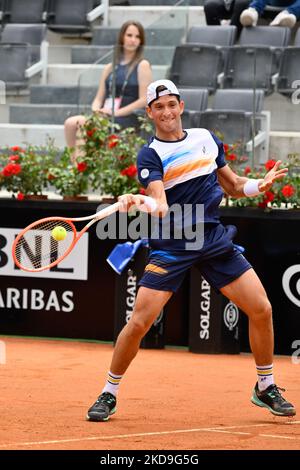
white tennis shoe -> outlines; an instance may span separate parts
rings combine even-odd
[[[256,26],[258,19],[258,14],[257,10],[251,7],[248,7],[250,8],[244,10],[241,14],[240,17],[240,21],[243,26]]]
[[[283,10],[278,14],[270,24],[270,26],[283,26],[291,28],[294,26],[297,20],[296,16],[295,15],[290,13],[286,10]]]

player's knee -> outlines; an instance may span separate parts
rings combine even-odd
[[[143,337],[147,332],[151,326],[152,324],[152,320],[149,316],[148,312],[140,309],[139,310],[135,310],[135,311],[131,318],[129,322],[130,326],[131,333],[135,336]]]
[[[258,320],[263,321],[267,321],[271,319],[272,317],[272,307],[268,299],[263,299],[260,303],[258,307],[255,315]]]
[[[148,322],[140,315],[133,315],[128,324],[129,330],[130,328],[130,333],[136,337],[143,337],[146,333],[149,327]]]

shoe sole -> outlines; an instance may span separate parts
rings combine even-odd
[[[278,26],[289,27],[289,28],[293,28],[296,22],[290,19],[286,18],[287,19],[282,19],[278,24]]]
[[[116,407],[112,409],[109,414],[108,417],[104,418],[98,418],[94,416],[90,417],[88,413],[86,416],[86,420],[88,421],[99,422],[104,422],[109,420],[111,415],[113,415],[116,411]]]
[[[271,407],[258,399],[256,395],[255,397],[254,394],[251,398],[251,402],[257,406],[265,408],[267,408],[273,415],[286,417],[291,416],[295,416],[296,414],[296,410],[290,410],[290,411],[286,413],[282,413],[274,411]]]
[[[248,27],[252,26],[252,27],[256,26],[256,22],[253,18],[253,17],[249,15],[244,15],[240,20],[241,24],[246,27]]]

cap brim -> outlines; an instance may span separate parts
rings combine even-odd
[[[148,103],[147,102],[147,106],[149,106],[155,101],[159,99],[160,97],[165,96],[175,96],[179,98],[180,100],[180,95],[175,93],[167,93],[169,94],[165,94],[157,97],[153,99]]]

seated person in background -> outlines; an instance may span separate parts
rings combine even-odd
[[[146,91],[147,87],[152,80],[151,66],[147,60],[143,59],[143,52],[145,41],[145,34],[144,29],[141,24],[135,21],[128,21],[122,25],[119,34],[117,44],[115,75],[116,90],[115,91],[114,110],[115,122],[124,127],[135,126],[138,122],[134,111],[145,107],[146,103]],[[92,104],[92,112],[99,113],[108,116],[112,116],[112,88],[113,82],[112,63],[108,63],[104,68],[99,84],[98,90]],[[86,119],[84,115],[70,116],[64,124],[66,142],[69,147],[75,148],[74,160],[79,154],[77,136],[80,126],[84,125]]]
[[[270,26],[283,26],[292,28],[295,25],[296,21],[300,19],[300,0],[259,0],[255,0],[250,3],[249,8],[245,9],[242,13],[240,17],[240,21],[243,26],[256,26],[258,19],[258,17],[262,15],[266,6],[267,5],[280,7],[284,9],[278,13],[270,24]]]
[[[222,19],[230,19],[230,24],[237,26],[238,35],[240,34],[242,27],[240,21],[240,17],[241,13],[244,9],[248,7],[250,0],[205,0],[204,6],[204,10],[206,18],[207,25],[220,25]]]

